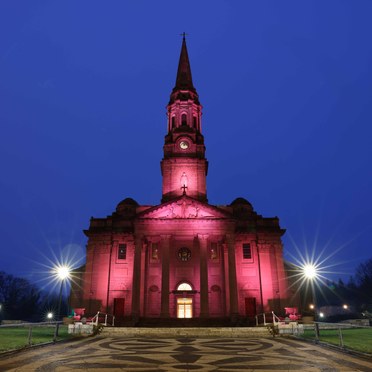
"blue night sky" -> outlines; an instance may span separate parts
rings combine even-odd
[[[210,166],[207,180],[208,198],[211,204],[229,204],[240,195],[251,202],[258,213],[267,217],[278,216],[286,233],[283,239],[286,259],[292,261],[301,254],[309,253],[327,260],[323,265],[338,265],[325,269],[336,273],[325,275],[331,279],[348,279],[359,263],[372,257],[372,111],[372,0],[268,1],[91,1],[4,1],[0,3],[0,167],[0,223],[1,245],[0,270],[37,281],[49,260],[74,252],[84,262],[86,238],[82,231],[88,227],[90,217],[105,217],[113,212],[118,202],[128,196],[143,204],[159,204],[161,196],[160,162],[166,126],[166,105],[175,80],[183,30],[188,33],[187,42],[194,83],[203,106],[203,127]]]

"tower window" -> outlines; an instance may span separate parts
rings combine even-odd
[[[243,246],[243,259],[250,259],[252,258],[252,254],[250,244],[248,243],[244,243]]]
[[[172,129],[175,128],[175,116],[172,116],[171,121],[171,127]]]
[[[118,253],[118,259],[124,259],[124,260],[126,259],[127,249],[127,245],[125,244],[119,244]]]
[[[181,119],[182,125],[187,125],[187,115],[186,114],[182,114]]]
[[[193,127],[196,128],[197,126],[197,119],[194,115],[193,120]]]

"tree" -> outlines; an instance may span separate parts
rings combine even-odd
[[[14,319],[31,320],[38,317],[40,294],[37,288],[24,278],[15,277],[2,271],[0,273],[0,303],[2,304],[1,317],[5,319]]]
[[[372,305],[372,258],[366,261],[358,266],[356,270],[355,276],[357,284],[359,294],[362,301],[362,309]]]

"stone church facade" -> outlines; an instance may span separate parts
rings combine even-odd
[[[287,305],[288,291],[283,259],[283,248],[281,240],[284,230],[280,228],[278,218],[265,218],[255,212],[251,204],[243,198],[237,198],[230,205],[216,206],[208,204],[207,197],[206,178],[208,170],[201,119],[202,109],[197,92],[193,84],[185,37],[183,39],[176,81],[167,109],[167,132],[163,149],[164,153],[161,163],[162,180],[162,195],[161,204],[153,206],[140,205],[130,197],[119,203],[112,215],[106,218],[91,218],[89,229],[84,231],[88,238],[86,264],[77,275],[77,282],[71,287],[71,307],[85,307],[87,315],[100,311],[113,314],[119,319],[162,318],[224,318],[232,320],[273,310],[278,312]]]

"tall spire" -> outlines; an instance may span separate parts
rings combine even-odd
[[[170,100],[167,106],[167,132],[163,149],[164,151],[164,156],[161,162],[161,168],[163,181],[162,190],[162,203],[183,195],[187,192],[187,196],[202,201],[207,201],[206,184],[206,177],[208,169],[208,162],[205,156],[205,151],[204,138],[202,134],[201,127],[202,106],[200,104],[198,95],[193,85],[190,64],[186,45],[185,34],[184,32],[176,80],[176,84],[170,96]]]
[[[175,89],[174,87],[173,91],[178,90],[190,90],[195,92],[195,89],[193,85],[192,80],[191,69],[186,44],[185,33],[183,33],[183,38],[178,68]]]

